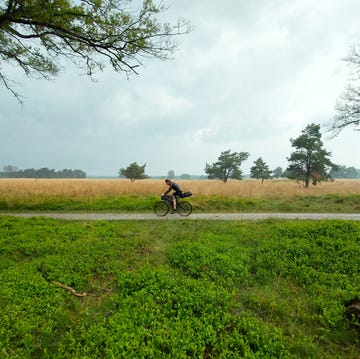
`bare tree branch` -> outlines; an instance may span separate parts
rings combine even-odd
[[[350,82],[340,96],[335,106],[335,114],[328,124],[326,130],[333,135],[330,137],[335,137],[344,129],[348,127],[354,127],[354,131],[360,131],[360,58],[360,54],[355,46],[350,49],[350,53],[343,60],[347,62],[351,75],[351,79]]]

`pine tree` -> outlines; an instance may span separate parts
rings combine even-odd
[[[263,184],[264,179],[268,179],[272,177],[271,176],[272,171],[270,169],[269,171],[269,166],[265,163],[261,157],[259,157],[254,163],[255,165],[251,167],[250,172],[250,177],[252,178],[261,179],[261,180]]]
[[[329,158],[332,154],[324,149],[323,148],[323,143],[321,140],[320,125],[314,124],[315,123],[309,125],[303,130],[301,135],[295,139],[290,139],[292,145],[296,150],[292,152],[289,158],[287,158],[290,164],[286,171],[287,175],[289,178],[303,181],[306,188],[308,188],[311,180],[313,185],[315,185],[319,182],[331,178],[330,174],[331,170],[335,170],[339,168],[339,166],[331,162]]]

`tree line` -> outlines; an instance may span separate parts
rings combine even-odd
[[[334,163],[330,159],[331,153],[324,149],[321,139],[320,125],[313,123],[307,126],[298,137],[294,139],[290,139],[291,145],[295,150],[287,158],[289,165],[284,172],[279,166],[276,170],[271,171],[266,163],[261,157],[256,160],[250,170],[250,177],[263,180],[274,177],[284,177],[304,182],[304,187],[309,187],[310,184],[315,185],[320,182],[345,175],[345,178],[350,178],[350,174],[354,178],[358,178],[358,173],[356,169],[352,170]],[[229,179],[242,179],[243,177],[240,166],[249,156],[249,152],[232,152],[229,150],[221,153],[217,162],[210,165],[206,164],[205,171],[208,175],[209,179],[216,178],[225,182]]]
[[[360,178],[360,172],[353,167],[341,166],[330,161],[331,153],[324,149],[321,139],[320,125],[313,123],[306,127],[298,137],[294,139],[289,139],[294,150],[287,159],[290,165],[283,171],[281,167],[277,167],[274,171],[270,170],[268,165],[260,156],[254,163],[250,170],[250,177],[263,181],[275,177],[284,177],[304,182],[304,187],[309,187],[310,184],[315,185],[320,182],[335,178]],[[230,179],[235,179],[239,180],[243,179],[243,173],[241,169],[241,164],[251,155],[247,152],[231,152],[231,150],[227,150],[220,153],[217,161],[211,164],[206,163],[205,170],[208,179],[217,179],[221,180],[225,183]],[[137,179],[149,178],[145,173],[146,164],[140,166],[135,162],[126,168],[120,169],[119,173],[120,177],[129,178],[133,181]],[[171,169],[167,175],[171,178],[176,174]]]
[[[79,169],[71,170],[73,169],[65,169],[57,171],[53,169],[43,168],[39,169],[35,169],[31,168],[29,169],[21,170],[14,166],[5,166],[0,174],[0,178],[86,178],[86,172]]]
[[[360,178],[360,171],[352,167],[343,166],[333,163],[330,159],[331,153],[324,149],[321,139],[320,125],[312,123],[306,127],[298,137],[294,139],[289,139],[294,150],[287,159],[290,165],[283,171],[281,167],[271,170],[266,162],[260,157],[254,161],[254,165],[250,169],[250,177],[263,181],[267,179],[283,177],[297,180],[303,182],[305,187],[309,187],[310,184],[315,185],[320,182],[335,178]],[[242,163],[248,159],[250,155],[248,152],[231,152],[231,150],[227,150],[220,153],[217,161],[211,164],[206,163],[204,170],[208,179],[220,179],[225,183],[230,179],[242,180],[244,176],[241,167]],[[5,166],[0,174],[1,178],[85,178],[87,174],[83,171],[78,169],[74,170],[68,169],[57,171],[48,168],[19,170],[16,166]],[[149,178],[145,173],[146,164],[141,166],[134,162],[127,167],[119,169],[119,177],[123,178],[127,178],[132,181]],[[167,177],[173,178],[175,175],[174,171],[170,170]],[[191,175],[181,175],[185,179]]]

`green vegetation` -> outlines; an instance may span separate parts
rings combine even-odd
[[[207,163],[205,168],[205,172],[208,176],[208,179],[219,179],[226,183],[230,179],[239,179],[239,180],[243,178],[243,174],[240,168],[242,162],[246,160],[251,155],[247,152],[235,152],[231,153],[232,150],[222,151],[218,159],[219,160],[211,165]]]
[[[315,185],[320,182],[329,180],[331,177],[330,173],[341,168],[330,160],[331,152],[329,152],[323,148],[323,143],[321,140],[320,125],[312,123],[312,124],[307,125],[300,136],[294,139],[290,139],[291,145],[296,149],[291,154],[287,161],[291,162],[286,171],[286,176],[290,179],[295,179],[303,182],[307,189],[311,181],[313,185]]]
[[[349,221],[287,221],[271,220],[255,222],[251,221],[93,221],[65,221],[41,218],[24,219],[7,216],[0,218],[0,357],[6,358],[283,358],[360,358],[359,322],[349,314],[349,303],[359,300],[360,286],[359,264],[360,252],[360,223]],[[84,292],[86,296],[75,296]]]
[[[44,178],[42,179],[49,178],[47,179],[54,178],[86,178],[86,174],[83,170],[77,169],[73,170],[69,169],[58,170],[45,168],[37,169],[31,168],[23,170],[19,170],[18,168],[14,166],[9,165],[4,167],[2,173],[0,170],[0,178]]]
[[[146,164],[142,165],[144,166],[140,166],[135,162],[130,164],[127,168],[123,168],[119,170],[119,176],[121,177],[130,179],[133,183],[136,179],[145,179],[149,177],[145,174],[145,170]]]
[[[8,0],[0,2],[0,56],[2,63],[7,63],[18,66],[28,76],[49,79],[56,75],[62,67],[64,60],[71,61],[91,77],[98,71],[102,71],[107,63],[117,72],[137,73],[143,57],[167,60],[177,47],[174,37],[190,32],[191,28],[186,20],[179,20],[173,24],[160,22],[162,12],[166,10],[166,6],[153,4],[152,0],[148,0],[134,6],[130,1],[114,0],[79,1],[74,0],[32,1],[28,0],[16,1]],[[0,84],[10,91],[20,100],[19,96],[12,87],[13,80],[9,79],[4,68],[0,67]]]
[[[278,196],[275,198],[243,198],[214,195],[210,196],[197,196],[189,198],[195,212],[201,213],[222,212],[303,212],[360,213],[360,195],[345,195],[299,196]],[[62,195],[57,196],[43,195],[39,195],[22,198],[9,199],[0,197],[0,211],[88,211],[133,212],[137,212],[141,213],[152,212],[154,203],[159,200],[158,196],[127,195],[115,196],[106,196],[99,198],[73,198]]]
[[[253,178],[257,179],[261,179],[262,184],[263,183],[265,179],[270,179],[272,176],[272,172],[269,168],[269,167],[264,160],[260,157],[255,161],[253,162],[254,164],[255,165],[250,168],[250,177]]]

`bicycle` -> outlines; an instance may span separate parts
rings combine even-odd
[[[162,216],[160,217],[166,216],[169,212],[174,210],[172,196],[168,195],[162,195],[161,198],[162,200],[154,204],[154,213],[158,216]],[[179,199],[176,195],[176,212],[181,216],[189,216],[192,212],[192,206],[189,202],[185,201],[179,201]],[[184,192],[182,198],[192,196],[191,192]]]

